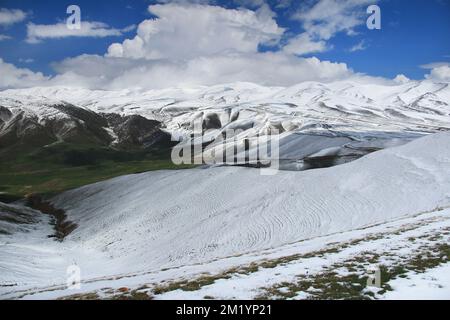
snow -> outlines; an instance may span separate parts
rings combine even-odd
[[[267,261],[275,260],[279,257],[288,257],[293,254],[299,254],[308,253],[313,255],[308,258],[299,257],[286,263],[280,263],[273,267],[267,268],[260,268],[256,271],[246,274],[233,273],[231,278],[225,278],[217,280],[212,284],[204,286],[197,290],[192,291],[174,290],[156,296],[156,299],[203,299],[206,295],[218,299],[253,299],[263,292],[264,288],[269,288],[274,285],[294,283],[300,279],[320,274],[328,268],[345,276],[349,274],[348,270],[337,270],[334,265],[345,261],[355,263],[354,258],[364,256],[367,252],[390,258],[381,261],[382,265],[389,266],[397,262],[404,263],[403,261],[421,252],[425,244],[432,244],[426,240],[414,242],[409,241],[412,237],[418,239],[428,235],[437,235],[450,228],[449,210],[438,211],[375,226],[308,240],[260,253],[260,260]],[[405,284],[405,286],[414,287],[416,278],[410,276],[408,280],[397,278],[386,283],[394,287],[394,291],[390,291],[383,295],[376,295],[377,299],[389,299],[392,294],[393,299],[403,296],[404,291],[400,293],[395,293],[398,289],[397,282]],[[433,278],[433,285],[444,290],[439,291],[444,299],[445,289],[448,285],[448,275],[441,275]],[[321,291],[310,287],[308,292],[302,291],[297,292],[293,299],[309,299],[311,292]],[[359,275],[365,279],[373,266],[363,260],[363,273]],[[344,248],[322,255],[317,253],[319,249],[339,248],[340,245]],[[369,287],[363,290],[376,293],[381,289]],[[428,295],[424,294],[416,298],[437,297],[437,295]],[[286,287],[279,291],[288,291]],[[444,242],[448,241],[448,237],[442,240]],[[437,270],[443,270],[439,266]]]
[[[84,291],[110,285],[138,285],[145,281],[155,281],[230,267],[266,255],[279,255],[321,245],[350,233],[354,236],[362,228],[380,224],[384,226],[399,219],[409,219],[425,212],[430,212],[450,206],[450,134],[437,132],[450,130],[450,86],[425,80],[393,85],[360,84],[347,81],[324,84],[313,82],[306,82],[289,88],[265,87],[249,83],[237,83],[210,87],[172,88],[146,91],[134,90],[106,91],[64,87],[37,88],[0,91],[0,104],[16,114],[23,112],[42,121],[68,115],[48,106],[65,102],[97,112],[113,112],[125,115],[137,114],[164,122],[167,131],[189,136],[193,119],[209,114],[218,114],[223,128],[245,129],[239,137],[243,139],[281,127],[285,130],[280,137],[280,156],[285,159],[349,154],[359,148],[387,149],[373,153],[353,162],[331,168],[297,172],[280,171],[275,176],[262,176],[258,169],[227,167],[152,172],[120,177],[63,193],[51,199],[55,206],[66,210],[69,219],[79,226],[61,243],[47,237],[52,233],[49,219],[42,218],[34,224],[19,228],[11,235],[0,233],[0,297],[18,296],[22,292],[64,285],[67,277],[66,268],[73,263],[81,267],[84,283]],[[253,298],[257,286],[292,279],[296,271],[319,268],[325,261],[315,260],[306,265],[285,266],[278,278],[266,272],[219,282],[207,293],[213,295],[232,291],[240,298]],[[422,288],[433,283],[431,276],[409,274],[411,280],[394,280],[393,285],[400,294],[411,282]],[[36,297],[53,297],[69,293],[63,288],[53,292],[43,289]],[[166,297],[187,296],[184,292],[172,292]]]
[[[383,297],[383,299],[392,300],[450,300],[450,263],[447,263],[421,273],[417,273],[411,272],[406,274],[407,278],[397,278],[389,282],[389,284],[394,290],[386,293]]]
[[[374,147],[383,148],[406,143],[424,135],[450,129],[449,116],[450,87],[446,84],[440,84],[425,80],[393,85],[362,84],[349,81],[342,81],[325,84],[314,82],[305,82],[288,88],[276,87],[266,87],[242,82],[209,87],[173,88],[144,91],[136,89],[110,91],[65,87],[41,87],[0,91],[0,106],[7,107],[15,116],[22,113],[43,123],[55,118],[69,120],[70,116],[50,106],[63,103],[67,103],[99,113],[117,113],[123,115],[137,114],[163,123],[164,130],[178,138],[191,136],[194,121],[211,114],[218,115],[222,128],[211,134],[212,140],[227,129],[244,130],[237,138],[242,144],[244,139],[251,139],[261,135],[267,135],[275,129],[282,131],[280,159],[301,160],[306,156],[326,154],[326,149],[337,147],[335,154],[342,156],[350,152]],[[228,137],[223,146],[217,144],[216,149],[226,148],[235,143],[233,137]],[[298,169],[303,167],[288,163],[287,168]],[[8,130],[8,122],[2,128]]]
[[[68,237],[67,241],[83,241],[83,245],[100,250],[108,244],[108,253],[112,259],[125,263],[131,259],[135,268],[173,267],[191,262],[201,262],[215,258],[274,247],[291,242],[332,233],[345,231],[450,204],[450,179],[440,173],[450,170],[449,134],[442,134],[407,145],[403,148],[389,150],[368,156],[350,165],[346,165],[327,170],[310,171],[305,173],[281,172],[272,177],[261,176],[258,170],[249,170],[245,168],[215,168],[168,172],[162,171],[122,177],[67,192],[53,199],[55,206],[66,210],[69,219],[77,224],[86,227],[77,229]],[[152,250],[146,251],[151,242]],[[421,149],[419,156],[414,155]]]
[[[98,112],[112,112],[126,115],[137,114],[166,123],[169,130],[175,130],[181,124],[191,121],[198,112],[215,112],[223,115],[230,110],[241,112],[239,120],[257,119],[257,127],[261,129],[271,121],[280,122],[286,121],[298,125],[325,124],[337,130],[362,131],[394,131],[405,130],[422,132],[424,128],[435,130],[441,127],[449,128],[448,118],[449,114],[450,89],[448,84],[434,83],[427,80],[419,82],[410,82],[398,85],[389,85],[359,84],[347,81],[324,84],[312,82],[305,82],[289,88],[273,87],[264,87],[249,83],[236,83],[211,87],[171,88],[147,91],[133,90],[107,91],[65,87],[45,87],[39,88],[7,90],[0,92],[0,105],[11,109],[24,108],[40,117],[48,117],[46,106],[63,101]]]
[[[190,265],[203,264],[233,256],[260,252],[308,239],[345,232],[414,215],[450,205],[450,176],[443,173],[450,172],[450,134],[442,133],[424,137],[405,145],[376,152],[358,160],[338,167],[300,172],[279,172],[273,176],[262,176],[258,169],[221,167],[175,171],[159,171],[119,177],[63,193],[51,200],[56,207],[65,209],[69,219],[80,226],[61,243],[48,239],[49,230],[42,228],[26,235],[0,236],[0,266],[3,270],[0,279],[2,283],[17,283],[16,289],[65,284],[67,266],[75,264],[81,267],[85,279],[105,278],[122,274],[158,272],[163,269],[172,269]]]

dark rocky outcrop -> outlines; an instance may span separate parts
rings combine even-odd
[[[116,114],[104,114],[103,116],[107,119],[109,127],[111,128],[117,136],[117,140],[115,144],[117,147],[125,149],[140,147],[144,148],[148,148],[161,141],[166,140],[170,141],[170,135],[161,130],[161,123],[157,121],[148,119],[138,115],[123,116]]]
[[[148,148],[162,141],[170,141],[170,135],[161,130],[161,123],[138,115],[123,116],[118,114],[101,114],[69,104],[58,104],[47,107],[59,110],[59,116],[40,119],[35,115],[21,111],[14,114],[8,109],[0,106],[0,150],[15,145],[26,145],[32,147],[42,147],[57,142],[65,142],[83,145],[95,145],[105,147],[112,147],[126,150],[131,149]]]
[[[39,211],[44,214],[51,216],[53,220],[53,224],[55,233],[49,237],[55,238],[59,241],[63,241],[65,237],[77,228],[77,224],[67,220],[67,216],[64,210],[56,208],[49,202],[43,200],[41,196],[36,194],[30,194],[26,196],[26,205],[31,208]]]
[[[209,113],[204,116],[203,123],[202,128],[203,126],[203,130],[214,129],[218,129],[222,128],[222,125],[218,114],[214,113]]]
[[[2,106],[0,106],[0,125],[9,120],[12,116],[12,112],[8,109]]]

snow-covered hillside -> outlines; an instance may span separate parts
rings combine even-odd
[[[196,265],[196,270],[202,273],[202,266],[215,260],[247,253],[257,254],[269,249],[275,249],[307,239],[346,232],[402,218],[411,217],[450,206],[450,133],[441,133],[427,136],[402,146],[376,152],[353,162],[338,167],[300,172],[282,171],[273,176],[261,176],[258,170],[246,168],[218,168],[152,172],[120,177],[60,194],[51,200],[55,207],[65,209],[69,220],[79,225],[62,243],[48,239],[49,227],[39,224],[27,233],[18,232],[12,235],[0,235],[1,294],[5,297],[17,296],[19,290],[65,284],[67,266],[73,264],[80,265],[86,284],[96,278],[146,272],[161,272],[179,267]]]

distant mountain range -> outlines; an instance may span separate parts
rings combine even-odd
[[[296,161],[317,155],[335,155],[362,154],[389,146],[401,144],[426,134],[450,129],[450,84],[427,81],[413,81],[395,85],[363,84],[345,81],[326,84],[314,82],[305,82],[288,88],[274,87],[264,87],[249,83],[238,83],[209,87],[175,88],[148,91],[136,90],[106,91],[64,87],[41,87],[0,92],[0,146],[4,148],[18,143],[42,146],[64,141],[74,143],[90,143],[124,149],[145,148],[161,140],[170,141],[170,133],[179,138],[191,136],[194,120],[201,118],[203,122],[203,129],[214,129],[216,137],[227,129],[241,129],[237,139],[243,141],[257,135],[269,134],[276,129],[281,135],[281,159]],[[218,148],[213,143],[209,148]]]

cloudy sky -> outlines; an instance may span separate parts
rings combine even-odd
[[[379,82],[396,82],[425,79],[443,82],[450,82],[450,0],[277,0],[196,0],[160,1],[138,0],[92,1],[0,0],[0,88],[13,88],[48,85],[80,86],[96,89],[116,89],[139,87],[147,89],[174,86],[210,85],[240,81],[256,82],[263,85],[288,86],[304,81],[322,81],[351,80]],[[66,9],[71,3],[81,7],[81,30],[72,30],[66,26]],[[366,25],[368,7],[375,4],[381,9],[381,30],[369,30]]]

